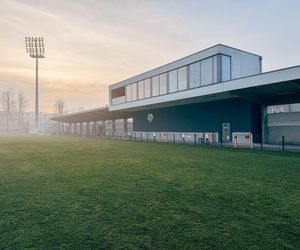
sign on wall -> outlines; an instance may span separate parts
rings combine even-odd
[[[253,137],[251,133],[249,132],[235,132],[234,134],[233,132],[234,143],[234,147],[237,148],[253,148]]]

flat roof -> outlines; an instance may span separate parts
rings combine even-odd
[[[139,74],[109,85],[109,89],[112,89],[124,86],[128,84],[133,82],[137,82],[144,79],[170,71],[183,66],[186,65],[199,61],[212,56],[218,54],[222,53],[222,50],[225,48],[229,49],[233,51],[237,51],[251,55],[259,58],[262,59],[262,56],[249,52],[229,46],[222,44],[218,44],[213,46],[212,46],[199,51],[189,55],[173,61],[155,68],[151,69]]]
[[[51,118],[51,120],[59,122],[72,123],[89,122],[106,120],[125,119],[132,118],[132,113],[130,112],[118,111],[109,111],[108,107],[99,107],[101,108],[97,108],[84,111],[76,112],[69,114],[67,114],[62,116],[58,116]]]

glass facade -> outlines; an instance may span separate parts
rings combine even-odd
[[[222,54],[218,54],[179,68],[142,80],[137,83],[133,83],[126,86],[125,89],[126,102],[138,100],[176,92],[199,87],[205,86],[223,81],[231,80],[231,57]]]
[[[151,79],[149,78],[145,80],[144,81],[145,96],[145,98],[147,98],[151,97]]]
[[[170,93],[175,92],[179,91],[178,90],[178,84],[177,69],[176,70],[170,71],[169,74],[169,91]]]
[[[127,85],[126,88],[126,102],[128,102],[132,101],[131,94],[131,85]]]
[[[133,83],[132,86],[132,90],[131,88],[132,94],[131,92],[132,95],[132,99],[131,97],[132,101],[138,100],[137,99],[137,83]]]
[[[144,99],[145,98],[144,95],[144,81],[140,81],[139,83],[138,81],[138,99]]]
[[[159,78],[158,76],[154,76],[153,78],[152,76],[152,96],[158,96],[159,94]]]
[[[278,105],[268,106],[267,111],[267,113],[283,113],[296,112],[300,112],[300,103],[297,103],[293,104],[286,104]]]
[[[226,81],[231,79],[231,58],[229,56],[223,55],[221,57],[222,67],[221,65],[222,77],[222,81]]]
[[[214,56],[213,59],[213,83],[217,83],[219,81],[218,76],[218,56]]]
[[[300,103],[295,103],[297,104],[290,104],[290,112],[300,112]]]
[[[159,93],[160,95],[167,94],[167,73],[163,73],[165,74],[161,74],[159,77],[160,89]]]
[[[201,61],[201,86],[203,86],[208,85],[213,83],[213,61],[212,57],[206,59]]]
[[[198,63],[191,64],[189,68],[190,76],[190,88],[193,88],[200,87],[200,62],[196,62]]]
[[[187,66],[183,67],[182,67],[178,69],[178,91],[187,89]]]

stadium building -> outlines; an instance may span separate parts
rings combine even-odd
[[[103,136],[118,136],[128,138],[166,141],[170,140],[179,141],[183,139],[189,142],[203,142],[204,138],[214,141],[231,142],[234,132],[248,132],[252,134],[254,142],[275,143],[283,134],[287,143],[294,144],[300,144],[300,80],[300,66],[296,66],[262,73],[262,57],[258,55],[224,45],[219,44],[183,58],[109,86],[109,106],[102,108],[65,115],[54,119],[61,123],[66,123],[67,134]]]

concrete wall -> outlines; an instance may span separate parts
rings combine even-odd
[[[281,141],[281,137],[285,135],[285,142],[288,144],[300,144],[300,112],[293,112],[289,113],[277,113],[269,114],[267,119],[268,119],[269,141],[269,143],[277,143],[277,140]]]

